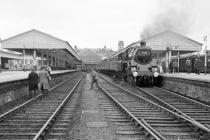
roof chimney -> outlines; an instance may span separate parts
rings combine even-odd
[[[119,41],[118,44],[118,51],[122,50],[124,47],[124,42],[123,41]]]
[[[146,46],[146,42],[145,41],[141,41],[140,44],[140,46]]]

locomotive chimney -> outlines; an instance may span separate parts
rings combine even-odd
[[[140,44],[140,46],[146,46],[146,42],[145,41],[141,41]]]

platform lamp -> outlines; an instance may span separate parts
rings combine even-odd
[[[1,43],[1,37],[0,40],[0,52],[2,50]],[[0,74],[1,72],[1,55],[0,57]]]
[[[26,60],[25,55],[26,54],[25,50],[26,52],[25,48],[26,48],[24,44],[23,45],[23,71],[26,71],[26,62],[25,62]]]
[[[205,76],[207,72],[207,35],[205,35],[204,38],[203,42],[204,40],[205,42],[205,71],[204,69],[205,72]]]
[[[176,49],[177,51],[177,57],[178,63],[177,61],[178,66],[177,71],[179,74],[179,68],[180,64],[179,66],[180,58],[179,46],[178,45],[173,47],[175,51]]]
[[[169,68],[169,64],[171,60],[171,54],[172,48],[170,43],[168,46],[167,44],[166,51],[166,62],[165,60],[166,64],[166,69],[168,69]],[[166,71],[167,71],[168,70],[166,70]]]

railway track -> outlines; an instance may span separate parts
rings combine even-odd
[[[132,139],[133,140],[165,140],[164,138],[148,126],[148,124],[146,124],[144,120],[139,121],[135,116],[133,116],[131,112],[127,110],[124,106],[113,97],[107,90],[100,86],[101,89],[103,90],[104,94],[100,94],[100,99],[99,97],[100,102],[99,107],[100,105],[100,108],[106,111],[106,115],[108,118],[110,122],[114,127],[115,131],[116,139],[128,140]]]
[[[147,131],[143,132],[139,131],[139,127],[133,122],[130,120],[129,120],[128,116],[123,113],[122,110],[119,109],[119,106],[117,106],[111,101],[109,97],[108,97],[104,94],[100,94],[100,99],[99,97],[100,103],[100,108],[106,111],[106,116],[107,116],[109,120],[113,125],[116,133],[115,134],[118,140],[119,139],[131,139],[131,138],[135,140],[140,139],[145,140],[150,139],[145,135],[149,135]]]
[[[108,92],[115,98],[133,114],[138,120],[142,121],[150,127],[153,132],[160,135],[164,138],[170,140],[178,140],[176,139],[183,140],[199,140],[201,139],[206,140],[210,139],[210,131],[201,125],[188,118],[185,117],[175,112],[174,111],[161,106],[155,102],[140,96],[140,95],[136,94],[125,89],[117,85],[113,85],[113,83],[109,81],[109,82],[105,81],[105,79],[104,79],[100,81],[103,88]]]
[[[43,97],[40,95],[36,97],[14,109],[0,116],[0,139],[9,140],[13,139],[14,140],[20,139],[23,140],[34,139],[32,140],[44,139],[48,139],[63,138],[64,136],[70,121],[69,116],[70,118],[72,114],[76,107],[77,103],[75,99],[79,99],[79,92],[76,92],[76,94],[73,94],[76,88],[79,84],[82,79],[81,73],[80,75],[75,75],[75,77],[72,77],[61,83],[52,89],[47,97]],[[69,99],[74,101],[70,102],[69,103]]]
[[[199,102],[194,100],[180,95],[176,93],[165,90],[161,88],[156,87],[150,88],[139,88],[138,86],[138,89],[142,92],[138,94],[140,94],[145,97],[149,98],[152,100],[156,101],[158,104],[163,105],[169,109],[170,109],[179,114],[191,119],[192,120],[202,124],[208,128],[210,129],[210,106]]]

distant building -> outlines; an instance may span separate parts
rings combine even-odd
[[[112,50],[113,49],[105,48],[100,48],[96,49],[92,49],[90,50],[94,52],[98,55],[103,59],[109,57],[115,53],[117,52]]]
[[[74,46],[75,53],[76,52],[78,52],[79,51],[77,46]]]
[[[122,50],[124,47],[124,42],[123,41],[119,41],[118,44],[118,51]]]
[[[104,59],[114,54],[115,53],[117,53],[111,49],[109,49],[104,46],[104,48],[92,49],[78,49],[77,47],[77,53],[82,60],[84,64],[85,69],[90,70],[90,69],[94,69],[99,62]]]

